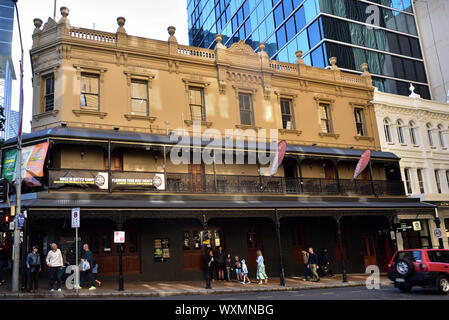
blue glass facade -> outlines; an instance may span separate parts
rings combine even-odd
[[[18,126],[10,121],[11,107],[12,81],[15,79],[15,75],[11,57],[12,40],[14,23],[14,5],[12,1],[8,0],[0,0],[0,107],[4,108],[4,115],[6,118],[5,131],[0,132],[0,138],[9,138],[8,134],[4,134],[9,130],[9,126]]]
[[[188,13],[189,41],[191,45],[209,48],[215,47],[214,36],[220,32],[223,36],[223,43],[228,46],[237,41],[243,40],[257,51],[260,42],[266,42],[266,50],[271,59],[294,63],[296,60],[295,53],[298,49],[303,51],[303,59],[307,64],[319,67],[329,66],[328,57],[337,56],[339,67],[347,71],[360,72],[360,65],[364,62],[368,62],[370,71],[373,75],[374,84],[382,91],[405,95],[409,94],[408,88],[411,81],[424,98],[430,98],[425,69],[411,0],[233,0],[188,0]],[[366,28],[372,12],[371,8],[375,8],[377,28]]]

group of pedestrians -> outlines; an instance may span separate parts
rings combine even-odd
[[[246,261],[244,257],[235,256],[233,261],[230,253],[226,254],[221,246],[220,246],[215,253],[211,248],[208,252],[206,267],[206,279],[209,285],[211,280],[225,281],[231,281],[231,277],[232,271],[235,271],[236,279],[239,282],[243,284],[251,283],[248,273],[248,269]],[[257,268],[256,277],[259,281],[258,284],[268,283],[268,277],[266,273],[263,256],[261,251],[257,249],[257,260],[256,258]],[[216,273],[217,277],[213,278]]]
[[[304,265],[305,271],[304,277],[304,281],[311,281],[315,282],[319,282],[320,278],[319,273],[323,276],[328,275],[332,278],[334,275],[331,266],[331,262],[329,258],[328,252],[325,248],[321,254],[321,265],[318,255],[314,251],[314,250],[311,246],[308,251],[302,250],[301,253]]]
[[[49,281],[48,288],[51,292],[56,291],[62,291],[62,282],[66,277],[65,268],[70,265],[74,261],[73,256],[73,250],[69,249],[63,256],[56,243],[52,243],[51,248],[46,257],[45,262],[48,268]],[[101,282],[95,278],[98,272],[98,265],[95,261],[87,243],[82,246],[83,248],[84,254],[80,264],[81,268],[80,269],[81,273],[80,286],[84,283],[86,276],[89,278],[91,286],[90,285],[89,290],[95,290],[97,285],[101,287]],[[39,251],[39,247],[35,245],[27,256],[25,264],[27,269],[28,289],[29,292],[37,292],[39,275],[42,269],[41,258]]]

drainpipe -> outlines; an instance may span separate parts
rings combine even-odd
[[[340,222],[342,217],[341,216],[337,216],[339,217],[336,217],[337,228],[337,232],[339,247],[340,251],[341,265],[342,270],[343,282],[344,283],[348,282],[344,258],[344,254],[342,241],[341,230],[341,222]]]

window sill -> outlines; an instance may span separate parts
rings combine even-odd
[[[374,140],[374,138],[373,137],[365,136],[358,136],[358,135],[353,137],[357,140],[363,140],[370,141],[370,142]]]
[[[153,123],[156,119],[156,117],[148,116],[139,115],[131,114],[125,114],[124,116],[128,121],[135,120],[145,120],[151,122],[149,123]]]
[[[321,138],[326,137],[332,137],[336,139],[338,139],[340,135],[339,134],[331,133],[320,132],[319,135]]]
[[[419,147],[419,145],[413,145],[413,147]]]
[[[51,110],[46,112],[34,115],[33,114],[33,118],[35,121],[39,121],[42,118],[49,117],[51,116],[56,117],[59,112],[59,110]]]
[[[393,142],[387,142],[388,145],[395,145],[395,143]]]
[[[447,150],[449,148],[445,147],[440,148],[443,150]]]
[[[402,143],[399,145],[404,146],[408,146],[406,143]]]
[[[71,111],[78,117],[82,115],[87,115],[99,117],[101,119],[103,119],[107,114],[108,113],[96,111],[90,110],[85,110],[81,109],[75,110],[75,109]]]
[[[198,125],[198,124],[204,127],[210,128],[212,126],[212,122],[204,121],[187,120],[184,120],[184,123],[188,126]]]
[[[235,125],[236,128],[244,130],[247,129],[252,129],[257,131],[261,129],[261,127],[254,126],[252,125],[248,125],[239,124]]]
[[[303,132],[298,130],[292,129],[278,129],[281,134],[297,134],[295,135],[300,136],[302,133]]]
[[[429,147],[432,149],[438,149],[434,146]]]

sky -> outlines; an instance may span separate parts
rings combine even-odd
[[[127,34],[166,41],[168,38],[167,27],[171,25],[176,27],[175,35],[179,43],[188,45],[187,8],[187,0],[63,0],[56,0],[56,22],[61,18],[59,8],[65,6],[71,10],[68,17],[72,26],[87,28],[110,32],[116,32],[118,26],[115,18],[122,16],[126,18],[125,27]],[[32,79],[29,51],[32,45],[32,34],[34,29],[33,18],[41,18],[45,24],[49,17],[53,17],[54,7],[54,0],[21,0],[17,1],[24,51],[24,109],[23,128],[24,132],[30,132],[31,128],[30,123],[32,116]],[[19,80],[20,43],[17,22],[16,18],[13,39],[12,57],[17,80],[13,81],[12,104],[12,110],[18,110],[19,106],[20,78]]]

